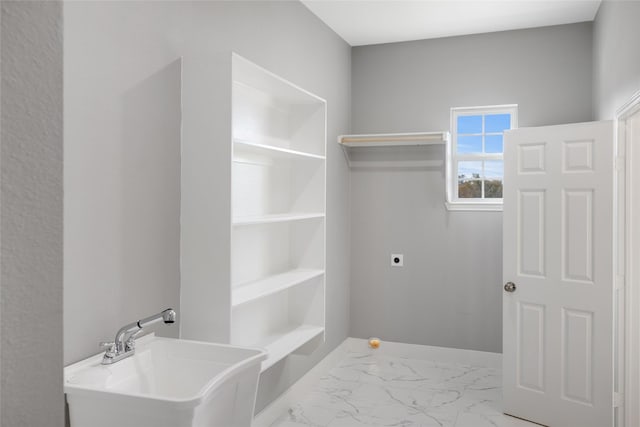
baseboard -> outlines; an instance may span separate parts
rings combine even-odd
[[[347,347],[348,352],[366,353],[375,352],[389,356],[423,360],[428,360],[438,362],[460,364],[491,368],[502,368],[502,353],[497,353],[423,345],[402,343],[383,341],[378,349],[374,350],[368,347],[368,340],[355,338],[347,338],[344,343]]]
[[[396,357],[427,360],[438,362],[470,365],[479,367],[502,368],[502,354],[470,350],[391,342],[383,341],[378,349],[371,349],[368,345],[368,340],[356,338],[348,338],[337,347],[279,397],[254,417],[252,427],[269,427],[284,414],[304,395],[310,391],[316,383],[350,353],[375,353]]]

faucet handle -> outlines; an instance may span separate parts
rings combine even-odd
[[[100,342],[99,345],[100,348],[105,350],[103,358],[102,364],[109,364],[113,363],[117,354],[117,348],[115,342]]]
[[[125,342],[125,350],[128,351],[134,351],[136,343],[135,342],[136,337],[141,333],[142,333],[143,329],[141,327],[140,329],[131,334]]]
[[[115,353],[115,342],[100,342],[98,347],[106,351],[106,355],[114,355]]]

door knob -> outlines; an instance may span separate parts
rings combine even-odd
[[[507,292],[513,292],[516,290],[516,286],[515,283],[511,282],[507,282],[504,286],[504,290]]]

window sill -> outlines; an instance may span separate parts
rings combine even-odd
[[[503,212],[503,203],[484,203],[462,202],[445,202],[446,209],[449,211],[496,211]]]

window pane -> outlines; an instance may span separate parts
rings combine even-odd
[[[503,161],[485,161],[485,179],[484,183],[485,189],[485,198],[503,198],[503,187],[504,165]]]
[[[506,129],[510,129],[511,114],[495,114],[491,115],[485,115],[485,132],[501,132]]]
[[[482,153],[482,136],[478,135],[479,136],[459,136],[457,143],[457,153]]]
[[[457,133],[461,134],[482,133],[482,116],[478,115],[479,116],[459,116],[457,120]]]
[[[458,185],[458,198],[482,198],[482,181],[478,180],[474,180],[462,181],[459,180]]]
[[[502,179],[504,175],[504,162],[501,160],[486,160],[485,163],[485,169],[484,173],[487,180],[492,179]]]
[[[485,153],[503,153],[503,135],[485,135]]]
[[[482,161],[460,161],[458,164],[458,198],[482,198],[482,183],[481,179],[482,175]]]
[[[502,192],[503,188],[503,184],[501,180],[492,180],[490,181],[488,180],[484,182],[485,188],[485,198],[489,199],[494,198],[503,198]]]
[[[482,179],[482,161],[459,161],[457,171],[459,179],[467,180],[472,179]]]

